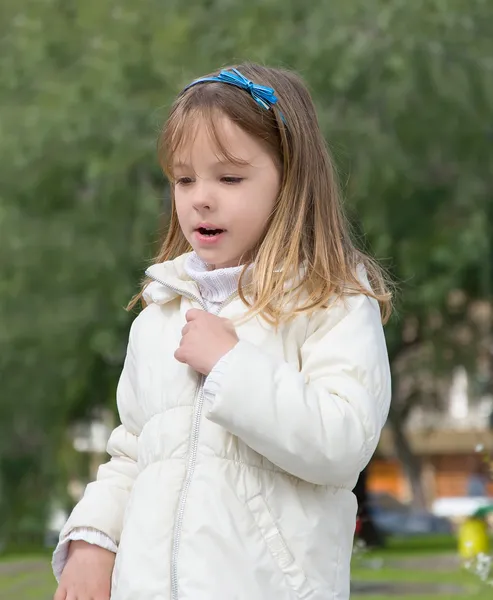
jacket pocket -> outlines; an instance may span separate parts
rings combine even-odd
[[[269,550],[285,577],[288,584],[300,599],[309,599],[314,592],[301,566],[297,564],[295,558],[286,543],[273,517],[267,504],[260,493],[246,500],[249,509]]]

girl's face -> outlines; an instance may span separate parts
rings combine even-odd
[[[236,158],[241,165],[230,162],[221,156],[204,122],[197,122],[196,134],[187,148],[182,149],[174,158],[173,171],[175,186],[175,204],[178,218],[182,231],[193,249],[204,262],[217,269],[243,264],[263,234],[280,189],[280,172],[274,160],[263,145],[255,138],[245,132],[225,116],[218,120],[220,138],[228,154]]]

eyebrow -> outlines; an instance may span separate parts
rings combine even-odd
[[[241,167],[242,166],[248,166],[251,164],[246,161],[238,164],[233,162],[226,159],[222,159],[215,162],[214,166],[230,166],[232,165]],[[180,161],[175,161],[177,162],[173,162],[173,169],[186,168],[190,168],[191,164]]]

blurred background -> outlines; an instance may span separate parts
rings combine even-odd
[[[357,485],[360,515],[354,565],[354,593],[375,599],[391,596],[492,598],[487,581],[493,574],[488,547],[488,515],[492,505],[493,395],[493,8],[492,0],[333,0],[329,2],[294,0],[22,0],[1,0],[0,15],[0,598],[48,600],[55,589],[48,558],[64,519],[103,459],[106,440],[115,422],[115,391],[132,318],[123,308],[137,289],[166,224],[168,209],[167,185],[156,158],[156,139],[173,98],[190,80],[218,67],[245,60],[292,68],[305,77],[317,105],[321,126],[338,165],[349,214],[359,234],[359,243],[379,258],[398,284],[397,311],[386,330],[393,373],[393,401],[388,423],[377,453]]]

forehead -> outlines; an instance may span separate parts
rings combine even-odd
[[[260,141],[242,129],[226,116],[217,112],[206,115],[198,113],[190,116],[182,125],[181,130],[176,132],[174,147],[171,154],[173,168],[207,161],[232,163],[239,165],[251,165],[268,152]]]

